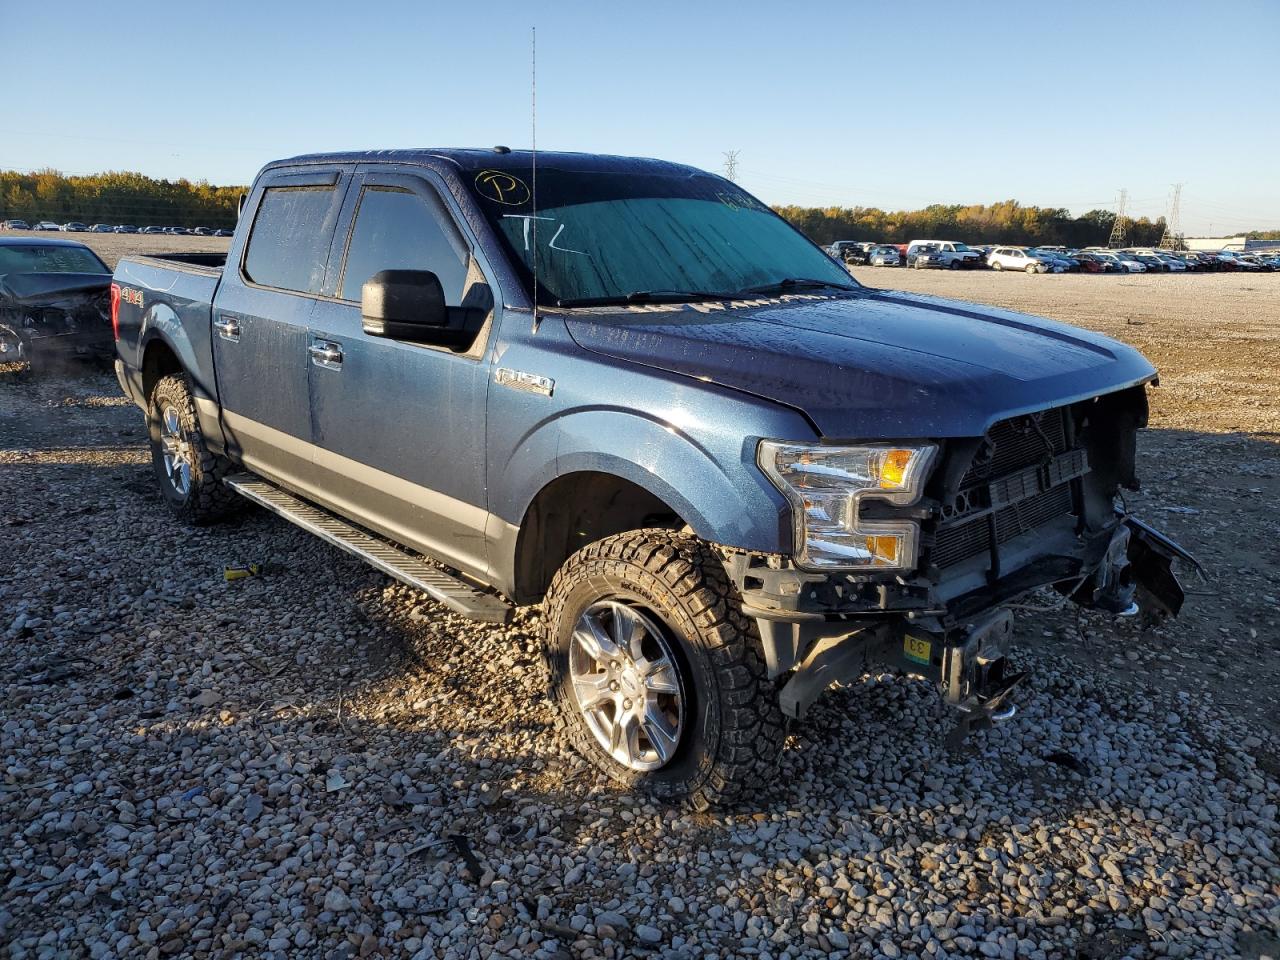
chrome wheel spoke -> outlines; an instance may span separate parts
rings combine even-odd
[[[619,650],[600,620],[589,611],[580,618],[573,634],[573,638],[594,661],[601,663],[618,657]]]
[[[668,761],[674,753],[679,741],[679,731],[664,713],[653,704],[649,704],[646,708],[642,724],[644,732],[659,760],[664,763]]]
[[[580,706],[585,711],[590,711],[614,699],[614,692],[610,687],[610,681],[608,675],[603,673],[580,676],[576,676],[572,678],[575,695]]]
[[[615,724],[615,739],[623,752],[618,758],[632,767],[645,759],[639,743],[641,728],[639,717],[635,713],[628,711],[622,715]]]
[[[677,676],[673,664],[665,658],[657,661],[646,661],[642,666],[641,671],[644,681],[645,688],[652,693],[676,695],[680,693]]]
[[[629,607],[620,603],[613,603],[612,635],[617,647],[633,659],[640,659],[642,655],[640,647],[647,632],[643,620]]]

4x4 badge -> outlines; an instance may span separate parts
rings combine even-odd
[[[514,389],[547,396],[551,396],[554,388],[554,379],[547,377],[507,368],[497,368],[495,375],[495,379],[498,384],[510,387]]]

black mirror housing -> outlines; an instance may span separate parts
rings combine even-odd
[[[364,331],[371,335],[405,340],[434,339],[440,330],[448,325],[449,317],[443,290],[438,278],[432,271],[393,269],[378,272],[362,285],[361,311]]]

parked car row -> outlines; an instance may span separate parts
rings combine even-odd
[[[903,265],[916,269],[958,269],[987,268],[997,271],[1014,270],[1032,274],[1076,272],[1099,273],[1173,273],[1219,271],[1280,271],[1280,252],[1251,254],[1234,251],[1174,251],[1151,248],[1129,248],[1116,250],[1098,247],[1075,250],[1060,246],[968,245],[953,241],[917,240],[907,244],[886,244],[857,241],[838,241],[825,248],[827,253],[848,265],[893,266]]]
[[[71,222],[60,224],[50,221],[39,221],[33,226],[23,219],[7,219],[0,222],[0,229],[20,231],[35,231],[82,232],[128,234],[159,234],[181,236],[202,236],[231,237],[232,231],[228,229],[201,226],[193,228],[173,226],[152,226],[140,227],[133,225],[115,225],[102,223],[87,225],[81,222]]]

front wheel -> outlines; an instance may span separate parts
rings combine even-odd
[[[184,376],[177,374],[163,377],[155,384],[149,401],[147,415],[153,470],[167,504],[179,518],[194,524],[211,523],[231,513],[239,503],[239,497],[222,483],[222,479],[230,470],[230,462],[212,453],[206,445],[196,413],[194,401]]]
[[[999,272],[1003,270],[1003,265],[999,261],[995,261],[990,264],[990,268],[995,271]]]
[[[1038,272],[1039,268],[1034,264],[1028,264],[1025,271],[1029,274],[1034,274]]]
[[[768,783],[784,743],[785,725],[774,684],[768,679],[754,621],[741,613],[740,600],[717,554],[701,540],[663,530],[641,530],[608,537],[576,552],[555,575],[544,605],[544,646],[560,728],[580,753],[621,784],[665,798],[686,800],[695,810],[732,802]]]

